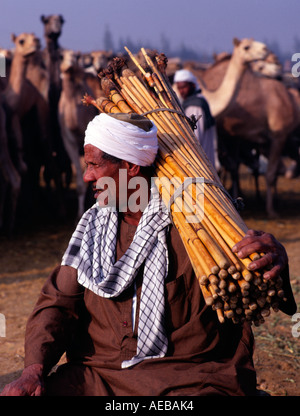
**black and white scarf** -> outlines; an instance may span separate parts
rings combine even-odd
[[[168,272],[168,252],[166,239],[168,226],[172,220],[154,185],[151,189],[151,198],[140,220],[132,242],[125,254],[115,263],[115,258],[118,227],[118,213],[110,208],[99,209],[97,203],[83,215],[74,232],[62,260],[62,265],[68,265],[77,269],[79,283],[100,296],[107,298],[115,298],[133,283],[140,267],[144,262],[144,270],[140,304],[138,330],[137,353],[131,360],[123,361],[122,368],[126,368],[136,364],[144,359],[162,357],[166,354],[168,342],[164,327],[164,281]]]

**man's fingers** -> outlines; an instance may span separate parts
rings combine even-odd
[[[257,238],[248,237],[243,239],[240,243],[236,244],[232,250],[236,253],[238,257],[243,258],[244,258],[250,255],[250,254],[258,252],[258,253],[268,251],[268,246],[264,245],[262,241],[257,240]]]
[[[276,265],[268,271],[263,274],[263,277],[267,280],[277,278],[279,276],[282,269],[283,268],[279,265]]]
[[[267,267],[271,265],[272,264],[274,264],[277,258],[278,257],[276,253],[271,253],[269,252],[261,257],[261,258],[254,261],[249,264],[248,267],[251,271],[262,269]]]
[[[249,229],[246,234],[245,236],[260,236],[265,232],[257,230]]]

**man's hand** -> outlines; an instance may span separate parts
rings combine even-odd
[[[239,258],[244,258],[255,252],[259,253],[266,253],[260,259],[252,261],[249,265],[249,270],[254,271],[261,269],[270,269],[264,273],[263,277],[267,280],[277,278],[283,270],[288,265],[288,257],[285,248],[277,241],[273,235],[262,231],[248,230],[248,231],[242,240],[233,247],[232,250]]]
[[[44,386],[43,379],[42,375],[43,369],[42,365],[38,364],[32,364],[24,369],[21,376],[16,380],[5,386],[0,396],[41,396],[44,392]]]

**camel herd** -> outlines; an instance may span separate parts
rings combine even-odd
[[[205,70],[195,71],[203,92],[210,104],[211,110],[217,121],[219,140],[219,158],[222,165],[231,173],[233,184],[233,196],[237,197],[240,192],[238,181],[238,169],[241,162],[245,162],[253,155],[264,155],[268,160],[267,170],[265,174],[266,182],[266,209],[269,216],[275,216],[273,197],[276,186],[276,181],[282,165],[282,157],[285,151],[295,159],[299,170],[300,163],[299,146],[300,108],[299,89],[291,87],[280,79],[280,65],[264,44],[248,39],[240,41],[234,40],[234,48],[232,54],[216,60],[214,64]],[[252,64],[247,66],[247,62]]]
[[[97,114],[96,109],[82,105],[83,94],[88,93],[96,98],[102,95],[97,75],[102,68],[106,67],[112,56],[111,51],[96,51],[85,54],[62,48],[59,43],[64,21],[61,15],[40,16],[44,29],[45,48],[33,33],[22,33],[11,37],[15,47],[11,50],[0,50],[0,54],[6,58],[6,77],[0,77],[0,229],[10,233],[14,228],[18,207],[22,206],[22,212],[31,212],[39,195],[41,176],[50,199],[54,188],[58,209],[64,209],[64,191],[69,187],[74,173],[78,199],[78,217],[82,214],[85,208],[86,186],[82,179],[81,157],[83,152],[83,142],[86,125]],[[219,139],[219,157],[222,168],[231,174],[233,197],[240,193],[238,175],[240,163],[248,164],[257,175],[259,156],[263,155],[269,160],[265,174],[267,187],[266,208],[269,215],[275,215],[273,199],[273,192],[285,152],[290,152],[289,156],[295,159],[296,167],[300,168],[299,143],[300,112],[299,87],[286,85],[282,77],[282,68],[278,60],[263,43],[248,39],[238,40],[234,38],[232,54],[224,53],[217,55],[213,64],[205,65],[195,62],[182,62],[177,60],[173,69],[172,58],[168,69],[171,81],[176,68],[185,67],[194,72],[209,103],[217,124]]]

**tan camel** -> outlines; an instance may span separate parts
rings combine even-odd
[[[76,171],[76,182],[78,198],[78,217],[81,217],[84,211],[84,206],[86,191],[86,186],[83,180],[81,161],[81,157],[83,154],[83,144],[85,131],[88,123],[98,112],[91,106],[87,107],[82,104],[82,99],[85,93],[92,94],[92,93],[85,81],[83,69],[79,65],[78,60],[79,56],[73,50],[64,50],[62,53],[62,60],[60,68],[62,76],[62,91],[58,108],[60,127],[65,148]]]
[[[99,50],[93,51],[88,54],[85,54],[84,58],[86,63],[89,59],[89,65],[84,65],[85,71],[85,79],[88,85],[92,91],[92,95],[96,98],[98,98],[105,95],[101,89],[98,74],[102,69],[106,68],[109,62],[114,56],[112,51]]]
[[[283,68],[277,56],[273,52],[269,52],[264,59],[260,59],[250,62],[249,66],[256,74],[273,78],[280,78],[283,74]],[[220,62],[226,60],[230,60],[232,55],[227,52],[221,52],[221,53],[213,55],[215,62]],[[203,68],[203,70],[207,69],[208,68]],[[201,74],[199,74],[201,78]]]
[[[278,79],[282,77],[283,73],[283,68],[278,58],[275,54],[270,52],[266,57],[266,58],[262,60],[258,60],[250,63],[251,68],[253,72],[259,75],[260,75],[272,78],[276,78]]]
[[[239,149],[242,150],[248,146],[257,148],[258,152],[264,154],[268,159],[267,171],[265,175],[267,187],[266,198],[266,208],[269,216],[276,216],[274,208],[273,197],[283,150],[288,137],[299,124],[299,111],[294,99],[283,83],[275,79],[259,76],[249,69],[244,71],[241,81],[235,95],[224,112],[216,117],[221,150],[221,162],[229,156],[230,161],[227,167],[235,181],[237,181],[240,156]],[[229,60],[225,59],[217,62],[200,75],[207,88],[218,91],[220,86],[224,83],[230,64]],[[222,156],[224,149],[224,158]]]
[[[213,90],[205,84],[205,80],[199,79],[203,95],[205,96],[209,103],[212,115],[216,117],[226,110],[238,90],[244,71],[245,72],[248,63],[260,59],[264,59],[268,53],[268,49],[264,43],[258,42],[251,39],[245,39],[239,40],[235,38],[233,41],[234,45],[234,49],[230,60],[229,61],[227,70],[223,77],[222,81],[216,90]]]
[[[8,84],[4,92],[5,107],[7,108],[8,134],[10,142],[15,144],[13,152],[15,165],[17,169],[22,175],[22,187],[27,194],[24,202],[28,215],[31,215],[35,203],[34,198],[38,198],[38,191],[40,184],[40,173],[42,166],[47,174],[47,178],[53,179],[57,191],[61,194],[61,178],[58,170],[56,157],[54,152],[50,124],[50,119],[49,104],[35,87],[26,77],[27,68],[30,57],[39,50],[39,41],[34,34],[23,33],[18,36],[13,35],[12,38],[15,44],[15,50],[10,73]],[[48,195],[51,187],[50,181],[47,181]]]
[[[23,33],[18,36],[12,34],[12,40],[15,44],[14,56],[12,61],[7,85],[4,91],[4,100],[11,122],[9,123],[11,130],[11,135],[15,142],[16,167],[20,173],[24,173],[28,169],[24,161],[23,146],[23,135],[21,125],[21,121],[25,114],[29,112],[36,104],[40,105],[40,110],[43,107],[42,98],[40,99],[35,87],[26,79],[26,75],[29,58],[32,55],[39,49],[39,41],[34,34]]]

